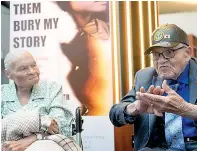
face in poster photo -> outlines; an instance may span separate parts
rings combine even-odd
[[[112,67],[111,58],[110,39],[109,16],[109,3],[105,1],[86,1],[66,1],[68,2],[60,1],[56,2],[60,9],[64,11],[69,13],[73,19],[79,31],[70,43],[60,43],[63,54],[68,58],[71,63],[72,68],[68,75],[64,77],[68,80],[72,90],[76,97],[84,108],[84,114],[88,109],[88,113],[85,115],[108,115],[112,100],[112,77],[111,73]]]

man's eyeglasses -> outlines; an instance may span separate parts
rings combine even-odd
[[[181,46],[183,47],[180,47],[176,49],[170,49],[166,50],[161,53],[159,53],[153,52],[152,55],[154,60],[158,60],[160,57],[161,54],[165,59],[173,58],[175,55],[175,51],[179,50],[183,48],[188,48],[185,46]]]

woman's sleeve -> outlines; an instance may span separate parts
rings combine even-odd
[[[49,113],[49,116],[54,119],[55,119],[58,124],[61,135],[62,134],[66,136],[72,136],[72,124],[74,124],[75,120],[72,113],[69,109],[68,104],[67,104],[65,99],[64,99],[62,91],[62,86],[54,97],[52,99],[51,104],[50,104],[48,109]]]

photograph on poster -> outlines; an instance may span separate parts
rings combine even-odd
[[[64,11],[69,13],[72,17],[79,31],[75,36],[69,43],[65,42],[61,42],[62,53],[68,58],[71,63],[72,68],[67,77],[66,77],[73,91],[80,103],[88,109],[87,115],[107,115],[109,110],[110,104],[109,100],[112,100],[112,91],[112,82],[109,80],[112,79],[112,74],[111,76],[112,69],[110,44],[109,14],[108,2],[96,2],[92,1],[88,2],[76,2],[72,1],[68,2],[60,1],[56,4]]]

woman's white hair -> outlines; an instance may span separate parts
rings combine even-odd
[[[29,53],[30,54],[28,51],[24,50],[20,50],[20,51],[9,52],[5,57],[4,61],[4,65],[6,70],[11,70],[11,64],[15,62],[18,58],[22,57],[25,53]]]

